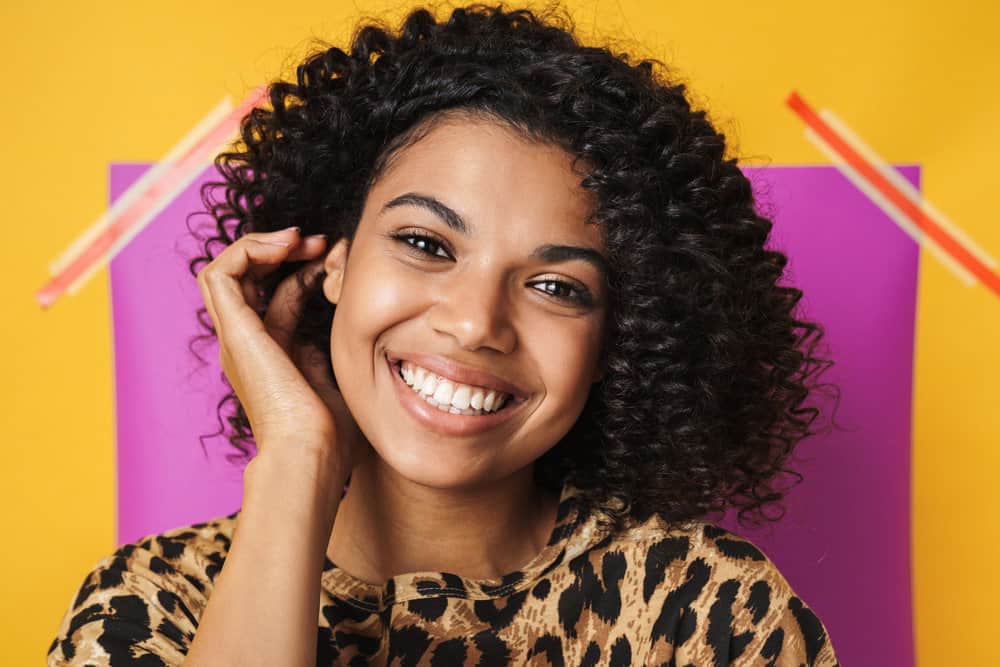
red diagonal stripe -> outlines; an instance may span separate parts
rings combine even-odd
[[[259,88],[221,121],[204,137],[194,145],[155,181],[100,234],[93,239],[78,255],[37,292],[36,299],[44,308],[50,305],[80,276],[90,269],[95,262],[101,261],[118,239],[127,233],[150,208],[162,203],[162,198],[181,181],[191,168],[196,167],[202,159],[202,154],[206,148],[220,145],[232,134],[242,118],[261,100],[265,93],[265,88]]]
[[[967,250],[943,229],[918,206],[882,175],[878,169],[860,155],[803,100],[794,90],[787,99],[788,106],[794,110],[803,121],[864,178],[923,231],[934,240],[952,257],[1000,297],[1000,277]]]

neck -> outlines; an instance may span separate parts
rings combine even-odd
[[[531,465],[507,478],[470,489],[437,489],[421,485],[401,477],[375,454],[353,469],[348,491],[340,503],[326,554],[339,567],[356,578],[372,584],[383,585],[389,578],[403,573],[433,571],[449,572],[471,579],[494,579],[524,566],[545,547],[555,523],[558,497],[541,489],[533,482]]]

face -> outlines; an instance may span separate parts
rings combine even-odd
[[[400,153],[371,189],[348,253],[344,240],[327,255],[324,293],[337,306],[331,332],[331,358],[345,402],[376,453],[393,471],[415,482],[437,488],[469,487],[504,478],[529,465],[564,437],[581,412],[593,383],[600,379],[600,350],[607,309],[602,237],[597,225],[584,223],[593,205],[592,195],[578,186],[583,174],[572,172],[570,155],[560,148],[530,142],[505,127],[486,120],[445,120]]]

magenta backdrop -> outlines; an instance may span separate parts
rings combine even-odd
[[[800,446],[796,467],[806,478],[787,499],[788,512],[780,524],[767,531],[743,530],[728,517],[721,524],[752,539],[780,568],[797,592],[823,618],[842,664],[913,665],[910,559],[910,436],[914,328],[919,247],[848,182],[833,167],[789,166],[746,170],[776,227],[769,245],[789,254],[790,282],[803,290],[806,316],[824,325],[829,354],[837,363],[822,379],[840,384],[842,394],[836,422],[846,428],[809,439]],[[220,437],[206,440],[207,458],[197,437],[218,430],[214,407],[223,393],[215,346],[199,348],[209,365],[202,368],[188,349],[188,340],[198,332],[194,315],[202,300],[186,264],[195,247],[184,224],[186,213],[200,209],[197,187],[211,174],[207,172],[111,261],[118,467],[118,544],[237,510],[241,501],[241,472],[223,459],[228,444]],[[112,202],[150,166],[145,164],[112,164],[110,173]],[[919,185],[919,166],[899,168],[912,183]]]

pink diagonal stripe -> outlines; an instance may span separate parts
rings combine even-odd
[[[171,190],[203,162],[208,152],[223,144],[236,130],[241,120],[266,95],[266,89],[262,87],[256,90],[185,153],[158,179],[151,184],[133,203],[118,216],[110,221],[105,230],[91,241],[83,250],[43,287],[36,294],[36,300],[44,307],[50,306],[76,279],[87,271],[96,263],[110,260],[108,252],[118,238],[129,232],[149,209],[169,203],[163,200]]]

